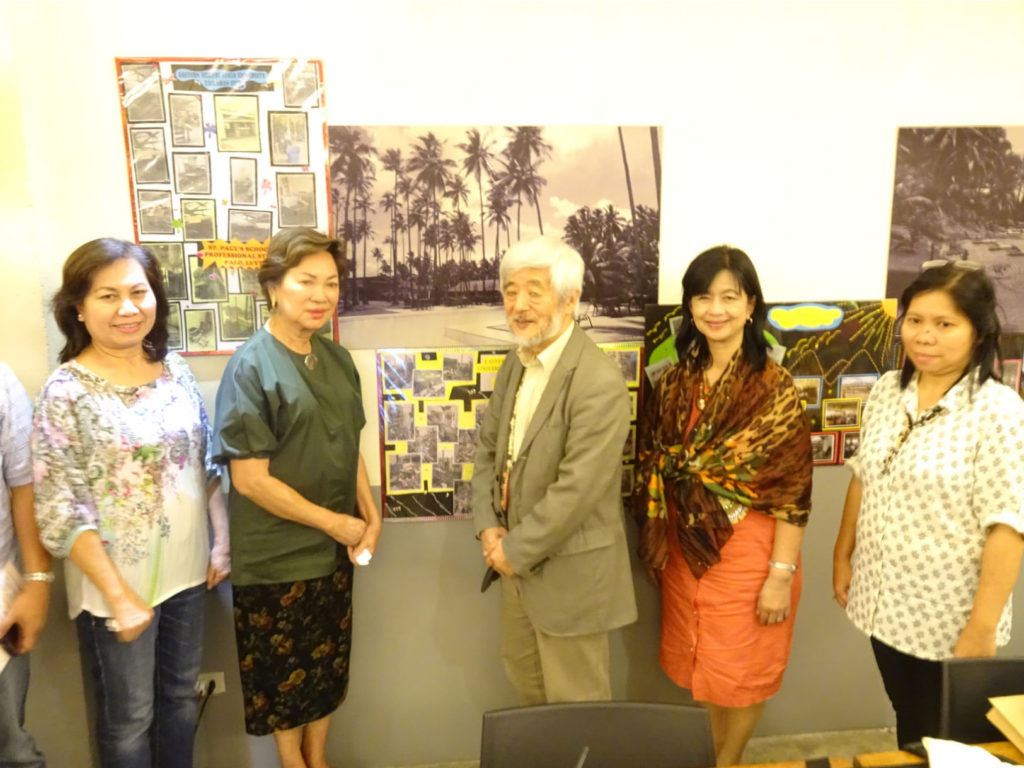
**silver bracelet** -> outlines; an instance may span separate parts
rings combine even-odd
[[[38,582],[53,583],[55,579],[55,574],[51,571],[46,571],[44,572],[31,572],[25,573],[22,577],[24,581],[33,581]]]
[[[784,563],[770,560],[768,563],[770,567],[772,567],[788,571],[792,573],[797,573],[798,567],[796,564]]]

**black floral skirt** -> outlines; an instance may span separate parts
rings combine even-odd
[[[348,685],[352,614],[351,598],[353,565],[345,558],[332,575],[303,581],[233,587],[234,619],[247,733],[260,736],[297,727],[321,719],[335,710],[344,698]]]

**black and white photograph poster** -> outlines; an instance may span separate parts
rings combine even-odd
[[[657,301],[660,224],[661,129],[656,126],[483,126],[370,126],[330,125],[328,130],[335,237],[346,242],[350,269],[339,305],[339,340],[351,348],[508,345],[513,342],[500,297],[499,266],[504,253],[515,244],[542,234],[562,239],[580,252],[587,269],[578,313],[582,327],[597,342],[637,339],[643,335],[643,305]],[[274,157],[285,159],[287,144],[283,143]]]
[[[886,296],[898,298],[927,262],[945,260],[983,267],[995,285],[1003,331],[1024,331],[1024,126],[901,127],[897,133]]]

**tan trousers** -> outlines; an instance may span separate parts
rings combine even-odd
[[[534,627],[527,615],[522,602],[518,577],[502,577],[501,581],[502,591],[502,659],[507,676],[517,691],[522,706],[558,702],[611,700],[608,632],[566,637],[549,635]]]

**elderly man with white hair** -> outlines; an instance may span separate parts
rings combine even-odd
[[[491,576],[500,577],[502,597],[502,655],[505,669],[523,704],[610,699],[608,631],[636,621],[636,607],[625,532],[620,480],[622,452],[630,421],[630,401],[620,370],[573,321],[582,288],[584,265],[579,253],[556,238],[543,237],[513,246],[502,260],[500,275],[506,314],[519,348],[508,354],[500,370],[478,436],[473,483],[475,526]]]

